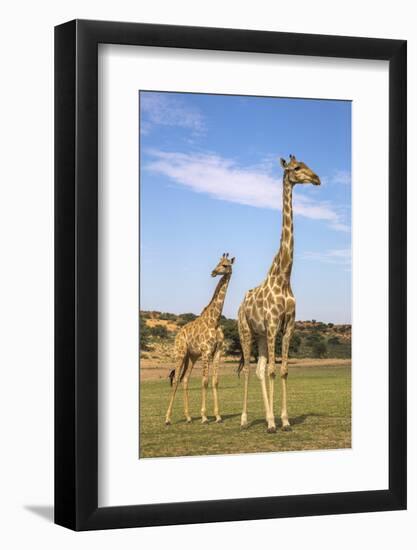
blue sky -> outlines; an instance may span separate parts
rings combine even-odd
[[[246,291],[262,283],[279,246],[281,224],[282,174],[279,159],[294,154],[321,177],[322,186],[297,185],[293,193],[294,209],[295,252],[292,279],[292,286],[297,302],[297,319],[341,323],[351,323],[351,103],[347,101],[316,100],[199,94],[140,92],[140,183],[141,309],[166,311],[175,313],[190,312],[199,313],[210,299],[217,281],[209,276],[223,252],[229,252],[236,260],[224,308],[225,315],[234,319]]]

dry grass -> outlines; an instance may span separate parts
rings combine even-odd
[[[162,326],[166,327],[168,331],[173,332],[177,332],[178,330],[178,325],[175,323],[171,321],[159,319],[147,319],[146,321],[146,325],[151,328],[158,326]]]

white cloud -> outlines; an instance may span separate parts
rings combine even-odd
[[[142,118],[141,123],[141,133],[148,134],[155,125],[175,126],[185,128],[190,130],[196,134],[202,134],[205,130],[205,124],[203,115],[198,109],[185,104],[181,99],[172,94],[162,94],[155,92],[142,92],[140,96],[140,105]]]
[[[350,172],[342,170],[337,170],[333,175],[331,179],[331,182],[335,184],[348,185],[350,185],[351,181],[351,176]]]
[[[335,170],[332,175],[328,176],[321,176],[321,184],[326,187],[330,184],[331,185],[341,185],[347,186],[351,184],[351,174],[349,171],[339,170]]]
[[[242,167],[234,161],[214,154],[202,154],[197,153],[189,154],[153,150],[148,152],[153,159],[145,165],[145,169],[168,177],[176,183],[199,193],[204,193],[217,199],[259,208],[276,209],[281,209],[282,201],[282,187],[281,180],[272,176],[262,165],[251,167]],[[321,202],[296,192],[294,196],[294,213],[307,218],[326,221],[334,229],[340,231],[348,231],[349,227],[344,224],[339,215],[329,202]]]
[[[350,266],[351,262],[351,251],[350,247],[345,249],[332,249],[324,251],[312,251],[306,252],[302,255],[302,259],[311,260],[340,265],[345,267]]]

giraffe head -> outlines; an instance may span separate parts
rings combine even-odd
[[[212,272],[210,276],[215,277],[219,275],[231,274],[232,272],[232,264],[234,263],[235,259],[234,257],[230,259],[229,258],[229,253],[224,253],[221,258],[214,270]]]
[[[316,185],[320,185],[320,179],[306,164],[302,162],[297,160],[294,155],[290,155],[290,159],[288,162],[282,158],[280,159],[281,165],[288,176],[290,183],[294,185],[297,184],[306,184],[310,183]]]

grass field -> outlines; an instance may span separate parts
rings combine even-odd
[[[164,426],[165,415],[171,389],[167,380],[142,380],[140,388],[140,458],[286,451],[351,448],[351,368],[347,366],[315,366],[311,367],[291,367],[288,382],[288,410],[292,431],[286,432],[279,430],[274,434],[267,434],[260,385],[254,373],[251,373],[248,414],[249,426],[246,430],[240,430],[240,416],[242,403],[243,377],[239,379],[230,368],[221,373],[219,390],[220,412],[223,418],[223,424],[214,424],[210,387],[208,393],[208,407],[209,425],[201,425],[199,415],[201,396],[201,378],[199,370],[195,370],[189,382],[190,410],[194,422],[186,424],[183,414],[183,403],[182,386],[178,390],[174,407],[171,427]],[[277,418],[277,427],[280,427],[280,382],[278,377],[276,381],[275,413]]]

